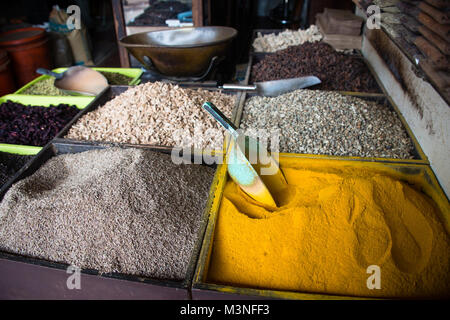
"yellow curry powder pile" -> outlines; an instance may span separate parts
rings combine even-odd
[[[285,168],[280,162],[289,186],[286,192],[278,196],[281,206],[274,212],[264,209],[244,193],[235,183],[230,181],[226,184],[217,222],[208,277],[208,282],[267,289],[358,296],[399,297],[441,297],[450,295],[449,256],[450,243],[448,233],[439,217],[440,211],[430,198],[406,184],[385,174],[361,168],[308,169],[308,167]],[[372,265],[380,266],[380,289],[368,289],[367,280],[372,275],[367,273],[367,268]]]

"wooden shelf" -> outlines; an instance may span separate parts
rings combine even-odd
[[[431,85],[440,95],[444,99],[447,104],[450,104],[450,90],[443,88],[439,87],[436,81],[435,81],[437,73],[430,73],[430,69],[422,67],[421,61],[425,61],[425,58],[418,48],[411,44],[405,39],[401,37],[397,37],[393,35],[390,29],[395,27],[398,25],[391,24],[386,25],[382,23],[381,25],[381,29],[389,38],[395,45],[411,62],[413,66],[411,67],[415,68],[414,72]],[[359,1],[353,0],[359,10],[363,13],[365,12],[364,8],[360,6]],[[426,62],[424,66],[429,66]],[[364,18],[367,19],[366,15]],[[400,25],[399,26],[404,27]]]

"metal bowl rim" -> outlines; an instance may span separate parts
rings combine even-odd
[[[230,27],[214,26],[207,26],[205,27],[187,27],[182,29],[190,29],[195,30],[193,29],[215,28],[219,28],[230,29],[232,32],[231,36],[223,40],[212,42],[190,45],[166,45],[144,44],[132,44],[124,42],[123,41],[125,38],[137,35],[138,34],[146,34],[156,32],[162,32],[175,30],[176,29],[171,29],[157,30],[138,33],[122,37],[119,41],[120,45],[126,48],[130,47],[131,48],[149,48],[182,49],[203,47],[207,47],[223,43],[229,42],[237,36],[238,32],[236,29]]]

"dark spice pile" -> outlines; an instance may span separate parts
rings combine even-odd
[[[76,107],[65,104],[60,104],[56,106],[45,107],[39,106],[27,106],[10,101],[0,104],[0,142],[13,144],[39,146],[43,146],[56,136],[56,135],[79,111]]]
[[[268,54],[258,63],[253,66],[252,71],[252,81],[257,82],[299,77],[303,76],[312,75],[319,77],[323,82],[314,89],[330,90],[349,91],[375,93],[380,91],[375,79],[363,60],[358,56],[337,52],[329,45],[321,42],[311,43],[308,42],[298,46],[292,46],[272,54]]]
[[[13,154],[2,152],[0,152],[0,187],[4,185],[11,177],[25,165],[25,163],[29,161],[34,156],[28,156]]]
[[[119,73],[103,71],[99,71],[107,80],[109,85],[127,85],[134,79],[132,78],[127,76]]]
[[[150,1],[150,6],[145,9],[144,13],[135,18],[134,21],[127,24],[131,26],[154,25],[166,25],[165,21],[168,19],[176,19],[178,14],[183,12],[190,11],[190,8],[185,4],[178,1]]]

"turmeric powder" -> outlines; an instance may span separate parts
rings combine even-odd
[[[345,166],[333,168],[331,162],[326,162],[324,167],[308,166],[308,160],[303,159],[302,165],[287,166],[280,163],[289,186],[286,192],[277,196],[281,206],[275,211],[266,210],[242,191],[234,182],[228,181],[225,187],[217,222],[207,280],[209,282],[256,288],[355,296],[400,297],[446,297],[450,296],[449,255],[450,243],[448,232],[437,215],[441,212],[431,199],[399,179],[382,172]],[[380,266],[380,289],[369,289],[367,283],[369,276],[367,270],[370,265]]]

